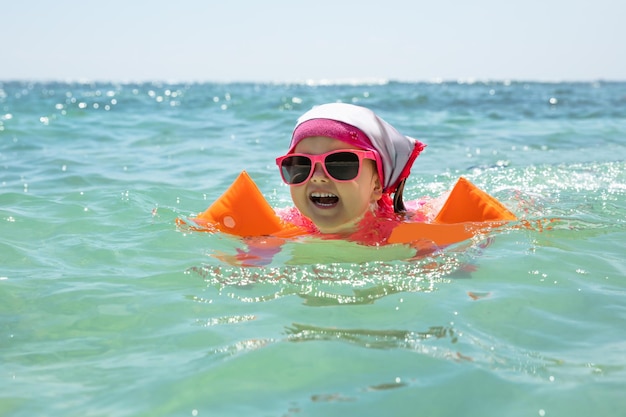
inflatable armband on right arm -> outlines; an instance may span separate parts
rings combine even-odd
[[[247,172],[242,171],[230,187],[210,206],[196,217],[191,219],[202,230],[216,229],[222,232],[243,237],[269,236],[288,237],[296,236],[304,232],[295,225],[286,224],[278,217]]]

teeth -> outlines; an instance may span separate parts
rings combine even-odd
[[[332,207],[339,203],[339,197],[334,194],[325,192],[312,192],[309,197],[314,204],[319,207]]]

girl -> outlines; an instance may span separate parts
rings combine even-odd
[[[226,194],[193,220],[198,224],[246,238],[247,250],[237,249],[237,255],[219,255],[225,261],[245,266],[266,265],[280,249],[285,239],[297,236],[312,235],[327,239],[341,239],[359,243],[356,248],[402,243],[404,248],[417,250],[406,258],[432,253],[437,248],[468,239],[481,230],[517,218],[498,201],[463,178],[459,179],[450,193],[443,198],[414,200],[407,211],[402,197],[404,185],[414,161],[425,147],[420,141],[403,135],[370,110],[350,104],[334,103],[313,108],[298,119],[287,154],[276,159],[283,181],[288,184],[295,207],[274,211],[248,176],[243,172]],[[392,259],[400,259],[394,252]],[[309,256],[309,244],[305,249]],[[346,254],[340,251],[343,260]]]

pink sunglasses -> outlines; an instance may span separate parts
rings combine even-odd
[[[294,185],[301,184],[307,181],[312,177],[315,165],[320,162],[326,175],[336,181],[343,182],[354,180],[360,175],[363,159],[370,159],[376,161],[376,153],[371,151],[348,149],[338,150],[318,155],[314,155],[299,153],[288,154],[277,158],[276,162],[280,169],[281,175],[285,183],[289,185]]]

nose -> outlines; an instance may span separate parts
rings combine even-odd
[[[318,181],[323,182],[328,181],[328,178],[321,164],[322,163],[316,163],[313,169],[313,173],[311,179],[311,181]]]

